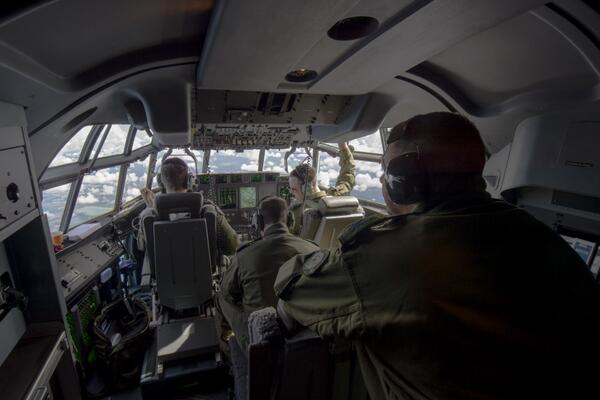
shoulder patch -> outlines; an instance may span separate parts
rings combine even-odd
[[[312,275],[319,270],[319,269],[325,262],[328,258],[330,252],[326,250],[319,250],[314,253],[311,257],[306,260],[303,266],[303,273],[308,276]]]

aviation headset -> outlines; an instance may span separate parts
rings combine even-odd
[[[263,231],[265,227],[264,218],[260,211],[260,207],[263,201],[271,198],[275,198],[278,196],[268,195],[260,200],[256,209],[253,215],[251,224],[257,232]],[[288,207],[288,211],[286,219],[286,224],[288,228],[293,228],[295,220],[292,210]]]
[[[427,198],[430,194],[430,181],[428,172],[423,164],[422,159],[417,146],[417,151],[406,153],[390,161],[385,168],[383,177],[385,186],[390,197],[393,202],[399,204],[409,204],[421,202]]]
[[[446,112],[436,112],[428,114],[415,116],[392,130],[392,135],[388,140],[388,145],[400,141],[404,141],[405,153],[393,159],[384,167],[383,182],[391,200],[398,204],[410,204],[422,202],[430,198],[433,193],[433,176],[480,176],[485,162],[485,148],[476,127],[466,118],[458,114]],[[394,134],[395,129],[402,129],[398,134]]]

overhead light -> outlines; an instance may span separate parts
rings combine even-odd
[[[329,37],[335,40],[344,41],[353,40],[365,37],[376,31],[379,25],[378,20],[372,17],[364,16],[357,16],[355,17],[346,18],[337,22],[329,29],[327,33]]]
[[[301,82],[307,82],[315,79],[318,75],[316,71],[308,69],[301,68],[301,69],[294,70],[288,73],[285,78],[287,81],[296,83]]]

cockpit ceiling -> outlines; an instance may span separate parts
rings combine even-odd
[[[112,0],[96,1],[62,0],[45,2],[24,16],[10,21],[0,26],[0,55],[5,65],[20,70],[28,69],[31,78],[38,78],[55,90],[70,91],[87,87],[110,75],[137,66],[176,57],[198,56],[208,24],[212,4],[211,0],[162,0],[126,1]]]
[[[135,122],[134,126],[149,126],[161,144],[180,146],[191,143],[195,133],[246,124],[245,133],[256,134],[258,125],[275,124],[271,128],[289,133],[292,128],[306,135],[307,120],[314,138],[325,141],[350,139],[376,129],[382,122],[388,127],[413,114],[448,109],[468,114],[479,127],[490,152],[496,152],[509,142],[517,125],[531,115],[576,107],[598,108],[600,71],[600,15],[583,0],[557,0],[551,3],[541,0],[302,0],[224,1],[196,0],[146,0],[142,2],[109,0],[49,0],[0,20],[0,100],[25,106],[30,132],[41,149],[50,138],[60,138],[59,149],[82,124]],[[301,118],[296,115],[257,112],[257,96],[263,93],[283,102],[299,95],[342,100],[346,109],[333,108],[330,115],[312,111]],[[350,40],[338,40],[328,33],[337,21],[364,15],[377,20],[365,36]],[[247,109],[218,105],[216,112],[201,108],[221,99],[224,93],[247,93],[252,98]],[[291,73],[307,78],[298,82]],[[251,114],[254,119],[240,122]]]

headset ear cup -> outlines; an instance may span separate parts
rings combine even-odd
[[[288,228],[289,229],[293,228],[293,227],[295,224],[295,218],[293,212],[290,210],[288,210],[286,222],[286,224]]]
[[[404,202],[404,196],[403,192],[401,185],[397,183],[393,185],[391,185],[386,179],[385,181],[385,185],[389,196],[392,201],[399,204]]]
[[[263,216],[259,213],[257,213],[257,227],[259,232],[262,232],[264,229],[264,220]]]
[[[417,153],[409,153],[391,161],[388,167],[391,171],[387,170],[392,178],[390,181],[386,172],[385,183],[390,199],[395,203],[400,204],[411,204],[420,202],[426,199],[429,193],[429,178],[420,162],[419,157]]]

